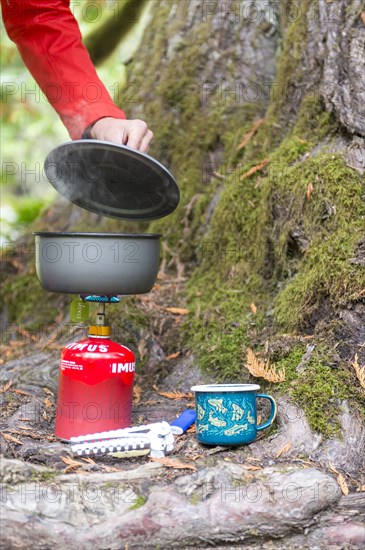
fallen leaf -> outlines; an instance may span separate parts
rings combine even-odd
[[[165,360],[169,361],[170,360],[177,358],[181,353],[179,350],[178,352],[170,354],[171,355],[166,356]]]
[[[358,354],[355,354],[354,360],[351,364],[351,365],[354,369],[356,374],[356,376],[361,386],[361,387],[365,389],[365,365],[361,366],[360,365],[358,361]]]
[[[104,464],[99,464],[97,465],[105,471],[105,472],[110,473],[117,472],[121,472],[122,470],[110,466],[102,465]]]
[[[96,463],[92,458],[88,457],[83,457],[85,458],[80,459],[92,465],[96,465]]]
[[[9,390],[13,393],[14,393],[22,395],[30,396],[31,397],[32,395],[30,393],[23,390],[17,389],[13,389]]]
[[[365,12],[362,12],[360,16],[363,23],[365,26]]]
[[[196,426],[194,423],[191,427],[186,430],[187,433],[195,433],[196,431]]]
[[[250,308],[253,314],[256,315],[257,311],[257,307],[253,301],[250,305]]]
[[[12,386],[13,382],[14,381],[10,380],[2,386],[0,388],[0,392],[3,393],[7,391]]]
[[[56,441],[58,439],[54,436],[42,434],[38,434],[34,432],[28,431],[25,433],[21,431],[13,429],[14,430],[9,431],[13,434],[21,435],[35,439],[40,440]],[[33,428],[27,427],[25,427],[26,430],[30,430]]]
[[[43,387],[43,391],[47,394],[51,396],[54,396],[54,394],[49,388],[45,387]]]
[[[254,471],[258,470],[262,470],[262,467],[253,465],[251,464],[243,464],[243,468],[249,470]]]
[[[66,474],[67,472],[72,470],[77,469],[84,466],[84,465],[82,462],[76,461],[69,457],[60,456],[61,459],[67,466],[64,471]]]
[[[23,347],[26,343],[19,340],[13,340],[9,342],[9,346],[12,348],[16,348]]]
[[[279,458],[281,455],[286,453],[291,449],[292,445],[290,441],[289,441],[279,450],[276,456],[276,458]]]
[[[329,470],[339,475],[339,472],[331,462],[329,462]]]
[[[189,457],[190,459],[196,461],[194,460],[198,460],[198,459],[203,457],[205,455],[199,454],[195,454],[197,455],[193,455]]]
[[[255,121],[250,130],[244,135],[242,140],[238,146],[237,147],[237,151],[239,151],[245,147],[249,142],[252,138],[253,136],[264,121],[264,119],[257,119],[259,120]]]
[[[349,490],[346,482],[344,476],[343,478],[342,474],[339,474],[337,478],[337,482],[341,490],[344,495],[348,495],[349,494]]]
[[[241,181],[252,175],[263,168],[268,164],[270,159],[268,158],[266,158],[258,164],[249,170],[240,177],[240,181]]]
[[[46,408],[52,408],[53,404],[50,398],[51,397],[46,397],[44,400],[44,404]]]
[[[161,309],[177,315],[187,315],[189,312],[190,311],[184,308],[172,307],[165,307]]]
[[[37,341],[37,336],[34,335],[27,331],[27,330],[20,327],[19,327],[17,331],[20,334],[26,337],[31,339],[33,341]]]
[[[160,391],[154,384],[153,388],[158,394],[167,398],[172,399],[182,399],[184,398],[191,399],[194,397],[193,393],[184,393],[176,391],[168,392]]]
[[[309,201],[311,198],[313,191],[314,187],[313,189],[313,184],[310,182],[309,181],[307,188],[306,195],[306,199]]]
[[[360,485],[362,486],[358,487],[357,491],[360,492],[365,492],[365,485]]]
[[[152,461],[158,462],[167,467],[169,467],[177,469],[186,469],[197,470],[197,467],[191,464],[184,463],[176,459],[168,458],[169,457],[165,457],[163,458],[151,458]]]
[[[245,366],[253,377],[261,377],[268,381],[275,383],[283,382],[285,379],[285,368],[278,369],[276,372],[275,366],[270,365],[270,362],[263,359],[257,357],[251,348],[247,348],[247,360]]]
[[[133,396],[134,404],[138,405],[140,403],[141,399],[142,389],[138,386],[137,385],[133,387]]]
[[[6,440],[9,441],[13,442],[17,444],[22,445],[23,443],[21,441],[14,437],[9,434],[8,434],[1,432],[2,437]]]

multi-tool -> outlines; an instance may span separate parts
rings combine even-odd
[[[135,451],[149,451],[151,457],[160,458],[165,456],[165,453],[171,452],[174,447],[174,435],[180,435],[190,426],[195,422],[195,411],[188,409],[181,414],[171,425],[164,421],[128,428],[125,428],[70,438],[72,453],[79,455],[92,455],[112,453],[123,453],[124,456],[139,454]]]

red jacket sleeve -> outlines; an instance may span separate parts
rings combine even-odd
[[[124,112],[114,104],[107,90],[98,77],[87,51],[82,42],[79,27],[70,9],[69,0],[1,0],[3,18],[5,27],[9,36],[16,44],[25,64],[62,120],[72,139],[80,139],[85,129],[94,122],[102,117],[126,118]]]

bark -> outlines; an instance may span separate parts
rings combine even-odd
[[[31,229],[41,230],[159,231],[164,237],[160,283],[149,296],[125,300],[123,315],[113,313],[114,328],[128,334],[143,360],[138,381],[144,391],[141,403],[135,407],[135,421],[170,420],[190,404],[189,400],[168,401],[150,388],[156,383],[161,391],[187,391],[194,382],[231,381],[258,382],[278,399],[278,421],[274,429],[248,447],[204,449],[191,433],[179,440],[174,457],[196,466],[194,474],[150,466],[145,458],[122,462],[109,457],[93,465],[79,465],[80,476],[102,488],[101,501],[86,503],[78,483],[73,503],[20,498],[32,478],[47,487],[47,475],[55,476],[63,495],[76,474],[60,474],[69,451],[65,444],[51,440],[55,408],[45,406],[44,386],[56,395],[58,350],[50,350],[43,336],[31,341],[26,331],[36,323],[51,324],[60,310],[59,333],[51,348],[71,340],[64,298],[48,296],[39,289],[31,258],[21,256],[19,247],[6,260],[3,320],[16,326],[5,335],[6,353],[11,359],[1,370],[2,388],[9,382],[31,395],[12,393],[11,387],[1,393],[5,402],[2,432],[20,438],[22,445],[3,437],[5,460],[5,540],[8,548],[46,548],[69,543],[81,548],[119,548],[128,542],[129,548],[209,546],[247,548],[359,548],[363,546],[364,439],[363,390],[352,364],[356,352],[360,366],[364,364],[365,288],[364,207],[364,76],[362,3],[358,0],[287,2],[215,2],[164,0],[153,5],[152,18],[130,70],[129,80],[138,95],[122,106],[130,117],[146,119],[156,135],[151,153],[170,168],[182,190],[181,206],[167,219],[137,226],[111,221],[57,202]],[[244,367],[247,346],[265,355],[278,367],[286,369],[286,382],[276,385],[251,377]],[[135,497],[143,497],[137,510],[124,498],[114,501],[108,483],[131,482]],[[257,502],[236,498],[236,481],[253,490],[255,482],[261,483],[262,495]],[[187,307],[190,312],[184,323],[164,310],[165,305]],[[281,490],[291,483],[302,495],[295,501]],[[33,438],[24,431],[23,411],[36,431]],[[269,486],[279,487],[274,507]],[[223,486],[231,491],[232,501],[218,489]],[[9,344],[22,338],[30,347]],[[22,241],[31,244],[30,230]],[[23,527],[26,540],[18,535]],[[105,473],[109,466],[118,472]],[[34,522],[29,525],[29,508]]]

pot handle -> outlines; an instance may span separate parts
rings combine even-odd
[[[262,394],[258,394],[257,393],[256,398],[264,398],[269,400],[271,404],[271,412],[270,416],[268,420],[262,424],[257,426],[257,430],[259,431],[264,429],[268,427],[272,424],[275,419],[277,411],[277,408],[275,400],[270,395]]]

